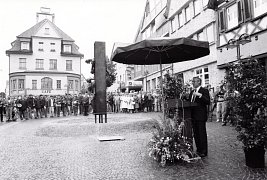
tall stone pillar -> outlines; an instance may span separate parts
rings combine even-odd
[[[98,114],[106,114],[107,110],[106,97],[106,59],[105,46],[105,42],[95,42],[94,45],[94,50],[95,70],[95,97],[96,95],[95,104],[95,113]]]

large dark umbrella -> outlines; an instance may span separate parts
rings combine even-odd
[[[166,64],[196,59],[204,56],[209,55],[210,51],[209,50],[209,42],[197,41],[192,39],[186,38],[158,38],[156,39],[148,39],[123,47],[117,47],[113,53],[111,59],[113,61],[125,64],[145,65],[160,64],[161,80],[163,80],[162,73],[162,64]],[[163,84],[161,81],[161,90],[163,94]]]

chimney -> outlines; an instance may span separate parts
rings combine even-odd
[[[54,23],[55,23],[55,14],[53,13],[51,13],[51,9],[46,7],[41,7],[40,10],[40,12],[37,12],[36,15],[36,23],[37,23],[44,19],[48,19]]]

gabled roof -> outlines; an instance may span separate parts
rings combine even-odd
[[[38,31],[45,23],[49,23],[55,30],[62,39],[68,41],[75,41],[72,38],[65,33],[53,23],[49,20],[47,19],[45,19],[36,24],[32,27],[24,32],[17,36],[19,38],[30,38],[35,35]]]

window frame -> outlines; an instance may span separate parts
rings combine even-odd
[[[71,60],[66,60],[66,71],[72,71],[73,70],[73,66],[71,65],[73,65],[73,61]],[[68,62],[72,62],[69,64],[68,63]],[[70,65],[70,68],[68,68],[69,66],[68,65]]]
[[[37,80],[32,80],[32,88],[33,90],[37,90]]]
[[[26,70],[27,68],[27,62],[26,58],[19,58],[19,69],[22,70]],[[25,62],[21,62],[21,60],[25,60]],[[25,66],[20,66],[23,64]]]
[[[57,90],[61,90],[61,80],[56,80],[57,86],[56,85]]]
[[[70,44],[64,44],[63,47],[63,52],[66,53],[72,53],[72,45]],[[66,51],[66,47],[68,47],[68,45],[70,50],[68,51]]]
[[[44,59],[36,59],[36,66],[36,70],[44,70]],[[37,64],[41,64],[42,66],[41,67],[37,66]],[[41,63],[37,63],[38,62],[43,62]]]
[[[25,79],[18,79],[18,90],[24,90],[25,88]]]
[[[57,59],[49,59],[49,70],[57,70]],[[54,62],[54,63],[53,64],[53,62]]]
[[[30,51],[30,42],[26,41],[21,41],[20,44],[20,49],[23,51]],[[21,44],[27,44],[27,48],[26,49],[22,47],[24,46]]]
[[[185,12],[185,24],[189,22],[190,21],[192,17],[191,16],[190,6],[188,4],[188,6],[184,8]],[[187,15],[189,14],[189,19],[187,19]],[[189,13],[187,13],[187,8],[189,11]]]
[[[193,5],[194,17],[195,17],[200,14],[203,10],[203,4],[202,0],[195,0],[193,1]],[[194,4],[198,1],[200,4],[201,2],[201,7],[199,8],[199,12],[196,13],[196,7],[199,7],[198,4]]]
[[[53,88],[53,79],[49,77],[45,77],[41,79],[41,90],[52,90]]]

